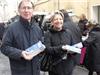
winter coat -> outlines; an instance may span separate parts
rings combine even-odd
[[[62,45],[66,45],[66,44],[70,45],[74,44],[73,37],[71,34],[70,30],[68,29],[63,28],[61,31],[56,31],[52,29],[51,29],[47,32],[46,33],[44,37],[44,41],[46,46],[46,52],[50,54],[51,54],[53,59],[51,60],[55,61],[53,62],[57,64],[53,65],[52,71],[58,73],[58,75],[68,75],[68,73],[72,71],[72,70],[75,65],[74,66],[75,63],[74,59],[75,55],[78,55],[76,53],[72,53],[72,54],[69,53],[67,57],[66,55],[67,59],[66,57],[64,61],[63,58],[66,54],[68,52],[63,50],[62,49]],[[63,59],[60,61],[58,60]],[[68,70],[70,71],[67,71]]]
[[[19,18],[21,19],[16,22],[12,23],[12,24],[7,30],[5,34],[2,42],[1,51],[2,53],[9,57],[11,70],[12,75],[40,75],[40,67],[39,56],[35,56],[31,61],[28,61],[22,58],[21,59],[21,54],[22,50],[24,50],[31,46],[32,45],[36,43],[40,40],[41,40],[42,34],[40,29],[36,23],[34,22],[34,18],[30,23],[21,17]]]
[[[81,33],[79,28],[74,22],[67,18],[67,19],[64,23],[64,27],[70,30],[72,33],[71,33],[73,37],[73,43],[74,41],[73,45],[78,43],[82,41],[81,37]],[[76,64],[81,64],[79,63],[80,61],[80,54],[78,54],[74,57],[75,59]]]
[[[72,34],[74,37],[73,41],[74,39],[74,43],[78,43],[82,41],[81,38],[82,36],[81,35],[80,28],[77,26],[78,25],[73,22],[69,20],[69,21],[64,22],[64,27],[68,29],[72,32]]]
[[[88,39],[83,42],[84,46],[86,46],[88,51],[87,50],[88,54],[88,58],[87,56],[88,60],[85,61],[88,62],[87,65],[88,69],[93,69],[95,71],[100,72],[100,59],[99,61],[100,55],[100,27],[96,27],[94,28],[93,28],[89,34],[89,35]]]

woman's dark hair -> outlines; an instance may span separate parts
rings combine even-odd
[[[35,6],[32,1],[28,0],[26,1],[31,2],[33,8],[33,10]],[[22,0],[19,4],[18,9],[20,8],[22,3],[24,2]]]

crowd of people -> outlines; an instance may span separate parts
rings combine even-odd
[[[52,69],[51,69],[48,71],[49,75],[72,75],[75,66],[80,64],[80,56],[82,55],[74,52],[71,52],[66,49],[66,45],[68,45],[72,46],[76,44],[81,42],[83,45],[83,47],[86,47],[86,53],[83,65],[90,71],[88,75],[92,75],[94,71],[98,74],[96,75],[100,75],[100,60],[99,62],[100,53],[99,55],[100,50],[99,45],[100,47],[100,39],[99,41],[100,35],[100,28],[99,24],[92,20],[93,21],[88,21],[88,20],[84,14],[81,15],[80,18],[79,22],[77,24],[73,22],[73,21],[68,14],[69,13],[65,10],[64,9],[57,11],[54,12],[49,19],[49,28],[47,28],[45,32],[42,30],[45,30],[40,27],[40,21],[39,23],[36,19],[37,17],[33,15],[35,6],[34,5],[30,0],[23,0],[19,3],[18,10],[19,14],[18,16],[18,20],[15,22],[11,23],[11,25],[4,31],[2,30],[4,34],[3,33],[1,38],[0,38],[2,43],[0,49],[3,54],[7,56],[8,56],[10,64],[11,71],[11,75],[40,75],[41,67],[40,69],[41,63],[41,61],[42,53],[38,54],[34,57],[32,53],[27,52],[26,49],[33,45],[39,41],[41,41],[45,46],[44,52],[52,56],[52,61],[57,64],[52,65]],[[88,35],[87,39],[83,41],[82,38],[82,36],[86,36]]]

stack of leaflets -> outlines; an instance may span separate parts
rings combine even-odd
[[[69,51],[81,54],[81,49],[79,48],[73,47],[75,46],[66,45],[66,49]]]
[[[43,45],[41,41],[38,42],[25,50],[28,51],[28,52],[33,54],[33,56],[35,56],[41,52],[44,51],[45,47],[46,48],[44,44]]]
[[[72,45],[77,48],[82,48],[83,46],[82,42],[79,42],[79,43]]]

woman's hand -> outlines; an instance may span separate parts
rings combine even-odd
[[[67,51],[66,45],[64,45],[63,44],[62,49]]]

